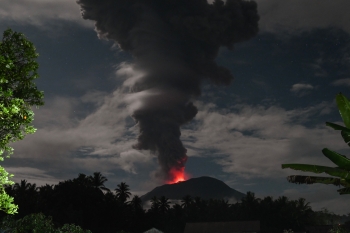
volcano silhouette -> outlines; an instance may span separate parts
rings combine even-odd
[[[172,184],[166,184],[155,188],[151,191],[140,197],[143,203],[148,201],[155,196],[159,199],[162,195],[171,200],[182,200],[183,196],[189,195],[193,198],[197,196],[204,200],[215,199],[223,199],[227,200],[232,199],[239,201],[246,195],[231,188],[222,181],[211,177],[204,176],[202,177],[189,179],[189,180],[176,183]]]

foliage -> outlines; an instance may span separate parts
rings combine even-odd
[[[295,231],[302,231],[305,226],[332,224],[339,224],[340,217],[325,210],[314,212],[307,201],[302,198],[291,200],[284,196],[274,199],[268,196],[262,199],[255,197],[254,193],[250,192],[239,202],[231,204],[226,200],[217,200],[213,199],[205,200],[199,197],[184,196],[180,203],[172,205],[167,197],[153,197],[151,209],[143,210],[141,199],[136,195],[129,201],[123,203],[116,197],[116,193],[111,191],[103,192],[91,182],[90,176],[80,174],[77,178],[60,182],[55,185],[47,185],[39,187],[24,180],[6,188],[7,192],[14,197],[15,203],[21,207],[17,215],[11,216],[14,221],[23,219],[35,213],[42,213],[46,216],[52,216],[55,226],[62,226],[66,223],[74,224],[94,232],[115,233],[119,231],[132,232],[143,232],[152,228],[156,228],[164,232],[173,233],[179,233],[184,231],[186,222],[213,222],[261,220],[261,233],[281,233],[285,229],[291,229]],[[128,184],[118,185],[120,189],[129,192]],[[0,219],[6,216],[4,214],[0,214]]]
[[[339,225],[335,225],[334,224],[333,229],[331,229],[329,233],[350,233],[350,232],[343,228],[338,224]]]
[[[14,204],[14,198],[8,195],[5,190],[5,186],[14,184],[14,182],[8,179],[14,175],[9,175],[6,170],[2,167],[0,165],[0,209],[8,214],[13,214],[17,213],[18,206]]]
[[[90,233],[92,232],[88,230],[84,230],[79,226],[77,226],[73,224],[65,224],[63,227],[57,230],[57,233]]]
[[[37,90],[35,83],[32,81],[38,77],[37,70],[39,65],[35,60],[38,56],[32,43],[21,33],[13,32],[10,28],[4,32],[2,42],[0,42],[0,161],[4,160],[4,152],[7,158],[13,153],[13,148],[8,144],[23,139],[25,134],[29,134],[34,133],[36,129],[30,125],[33,120],[34,114],[30,107],[34,105],[43,105],[43,93]],[[4,186],[14,184],[9,179],[13,175],[9,175],[4,168],[0,166],[0,209],[9,214],[13,214],[17,213],[18,206],[13,203],[13,198],[8,195],[5,191]]]
[[[38,64],[35,60],[38,56],[38,55],[34,46],[22,33],[13,32],[10,28],[4,32],[2,42],[0,42],[0,126],[0,155],[7,151],[7,156],[13,153],[13,149],[7,144],[23,139],[25,134],[35,133],[36,129],[30,125],[33,120],[34,114],[30,107],[35,105],[39,106],[44,104],[43,100],[43,92],[37,90],[37,88],[33,80],[38,78]]]
[[[116,186],[119,187],[115,189],[116,193],[116,198],[123,203],[125,203],[128,198],[130,197],[131,193],[128,191],[130,190],[128,185],[124,182],[122,182]]]
[[[4,219],[0,227],[7,233],[29,233],[33,232],[38,233],[92,233],[88,230],[84,230],[80,227],[73,224],[66,224],[61,228],[56,229],[52,221],[52,217],[47,217],[41,213],[36,213],[38,214],[33,214],[26,216],[22,219],[16,220],[9,216]]]
[[[350,161],[347,157],[336,152],[332,151],[325,147],[322,151],[323,154],[335,164],[338,166],[336,167],[331,167],[315,165],[303,164],[282,164],[282,169],[286,168],[290,168],[296,170],[311,172],[316,173],[325,173],[332,176],[339,177],[339,178],[329,177],[309,176],[293,175],[287,177],[288,181],[292,183],[302,183],[311,184],[316,183],[329,184],[333,184],[337,186],[341,185],[345,188],[338,189],[339,194],[350,194],[350,179],[348,178],[350,173]],[[334,123],[326,122],[326,125],[336,130],[340,130],[343,138],[346,143],[350,146],[350,103],[348,99],[341,93],[336,96],[336,100],[339,111],[345,125],[345,127]]]

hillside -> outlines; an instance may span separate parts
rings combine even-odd
[[[239,201],[246,195],[242,193],[231,188],[222,181],[211,177],[204,176],[202,177],[189,179],[189,180],[172,184],[166,184],[155,188],[151,191],[140,197],[144,203],[150,199],[155,196],[159,198],[163,196],[170,199],[180,200],[187,194],[194,198],[194,197],[198,196],[205,200],[214,199],[236,199],[234,200]]]

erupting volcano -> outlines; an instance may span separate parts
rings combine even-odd
[[[247,40],[256,35],[258,31],[258,22],[257,5],[254,1],[236,0],[216,0],[210,5],[207,0],[76,0],[81,7],[83,18],[96,21],[95,29],[99,37],[115,41],[122,50],[130,52],[134,58],[132,63],[122,63],[118,68],[132,71],[123,85],[124,89],[129,89],[129,108],[139,128],[139,135],[134,148],[140,150],[149,150],[158,157],[160,168],[157,172],[157,177],[166,182],[173,182],[185,180],[184,166],[187,159],[186,151],[180,139],[181,134],[180,127],[193,119],[198,112],[192,101],[201,94],[201,85],[203,80],[207,79],[216,84],[229,85],[233,77],[227,68],[217,65],[215,61],[220,47],[224,46],[232,50],[234,43]]]
[[[167,180],[166,183],[168,184],[172,184],[184,181],[188,179],[188,175],[185,172],[185,168],[183,167],[179,169],[172,168],[174,169],[170,169],[169,174],[170,180]]]

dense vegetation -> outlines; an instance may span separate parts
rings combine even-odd
[[[33,213],[42,213],[46,216],[51,216],[54,227],[61,227],[65,224],[74,224],[95,233],[104,232],[115,232],[123,230],[129,232],[143,232],[153,227],[168,233],[183,232],[186,222],[199,222],[249,220],[261,220],[261,232],[280,233],[285,229],[291,229],[295,231],[302,230],[305,226],[314,225],[335,224],[339,216],[333,214],[326,211],[317,212],[313,211],[305,199],[291,200],[284,196],[280,197],[275,200],[268,196],[263,199],[255,198],[254,193],[248,192],[245,198],[239,203],[231,204],[223,200],[211,200],[205,201],[198,197],[185,196],[180,204],[171,205],[170,201],[165,197],[151,199],[152,207],[147,211],[143,209],[141,199],[137,196],[131,197],[129,186],[122,181],[113,192],[107,189],[103,184],[108,180],[97,171],[91,177],[80,173],[76,179],[63,181],[56,185],[47,185],[39,187],[24,180],[6,188],[7,192],[14,197],[15,202],[19,207],[18,214],[13,216],[14,220],[21,219]],[[1,217],[7,221],[9,216],[2,212]]]

